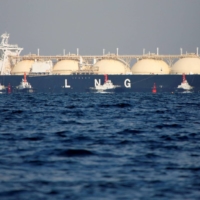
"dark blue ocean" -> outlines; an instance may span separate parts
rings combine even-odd
[[[149,93],[91,94],[73,94],[0,94],[0,200],[20,199],[37,200],[65,199],[72,200],[105,200],[118,200],[147,199],[158,200],[162,199],[171,200],[200,199],[200,94],[153,94]]]

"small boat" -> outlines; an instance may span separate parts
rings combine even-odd
[[[186,77],[184,73],[183,75],[183,80],[181,84],[179,85],[177,86],[179,87],[177,87],[179,91],[185,92],[190,91],[190,93],[193,88],[194,87],[190,86],[186,79]]]
[[[108,80],[108,76],[107,74],[103,76],[105,77],[104,83],[103,85],[99,84],[95,85],[96,86],[91,88],[91,89],[99,93],[112,92],[114,92],[116,89],[117,88],[121,87],[118,85],[113,85],[112,81],[110,80]]]
[[[27,80],[26,77],[26,73],[24,73],[24,77],[20,83],[20,85],[16,87],[17,89],[17,91],[22,92],[34,92],[34,90],[31,85]]]
[[[6,88],[3,84],[2,86],[0,82],[0,94],[6,93]]]

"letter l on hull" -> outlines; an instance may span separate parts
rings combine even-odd
[[[65,88],[70,88],[72,86],[68,85],[67,84],[67,79],[65,79]]]

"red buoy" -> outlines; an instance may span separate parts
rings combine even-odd
[[[104,82],[106,83],[108,80],[108,75],[106,74],[104,75],[105,79]]]
[[[157,91],[155,82],[154,85],[152,89],[152,93],[156,93]]]
[[[11,93],[11,87],[9,82],[7,89],[7,92],[10,93]]]

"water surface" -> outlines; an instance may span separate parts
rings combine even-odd
[[[120,199],[200,199],[200,98],[199,94],[151,94],[146,93],[114,94],[91,94],[20,94],[0,95],[0,199],[88,199],[107,199],[111,200]]]

